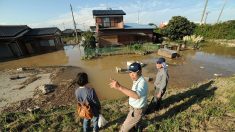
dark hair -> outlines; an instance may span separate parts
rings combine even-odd
[[[83,86],[87,84],[88,82],[88,75],[86,73],[82,72],[77,74],[77,78],[76,81],[77,79],[77,83],[79,86]]]

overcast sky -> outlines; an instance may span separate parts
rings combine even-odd
[[[143,24],[154,23],[158,25],[162,22],[167,22],[173,16],[179,15],[187,18],[191,21],[196,22],[200,21],[205,2],[207,0],[0,0],[0,25],[27,25],[31,27],[49,27],[54,26],[58,27],[62,30],[73,27],[72,19],[69,4],[72,4],[74,10],[75,20],[79,29],[86,30],[88,26],[94,25],[94,20],[92,14],[92,10],[97,9],[103,9],[112,8],[113,10],[117,9],[121,9],[125,11],[124,22],[127,23],[138,23],[138,12],[139,14],[139,23]],[[207,20],[208,23],[214,23],[216,22],[225,0],[209,0],[207,10],[209,12]],[[227,0],[223,13],[221,17],[221,21],[225,21],[235,19],[235,0]]]

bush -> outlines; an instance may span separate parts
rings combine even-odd
[[[82,37],[82,45],[84,48],[85,49],[94,49],[96,46],[96,41],[94,36],[92,32],[88,31],[86,33],[85,31],[82,35],[83,39]]]
[[[217,24],[212,25],[208,24],[204,25],[197,25],[195,29],[194,34],[203,36],[204,37],[208,39],[235,39],[235,20],[231,20],[229,21]]]

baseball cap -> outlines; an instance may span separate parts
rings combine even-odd
[[[163,64],[161,63],[165,62],[165,58],[160,57],[156,62],[158,64]]]
[[[128,72],[136,72],[142,69],[140,64],[136,62],[132,63],[128,68]]]

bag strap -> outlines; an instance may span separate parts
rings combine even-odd
[[[83,103],[84,105],[87,101],[88,103],[87,98],[88,95],[86,90],[86,95],[83,101]]]
[[[86,90],[86,95],[83,101],[82,100],[82,104],[87,104],[88,106],[89,103],[87,99],[88,95],[87,91]]]

